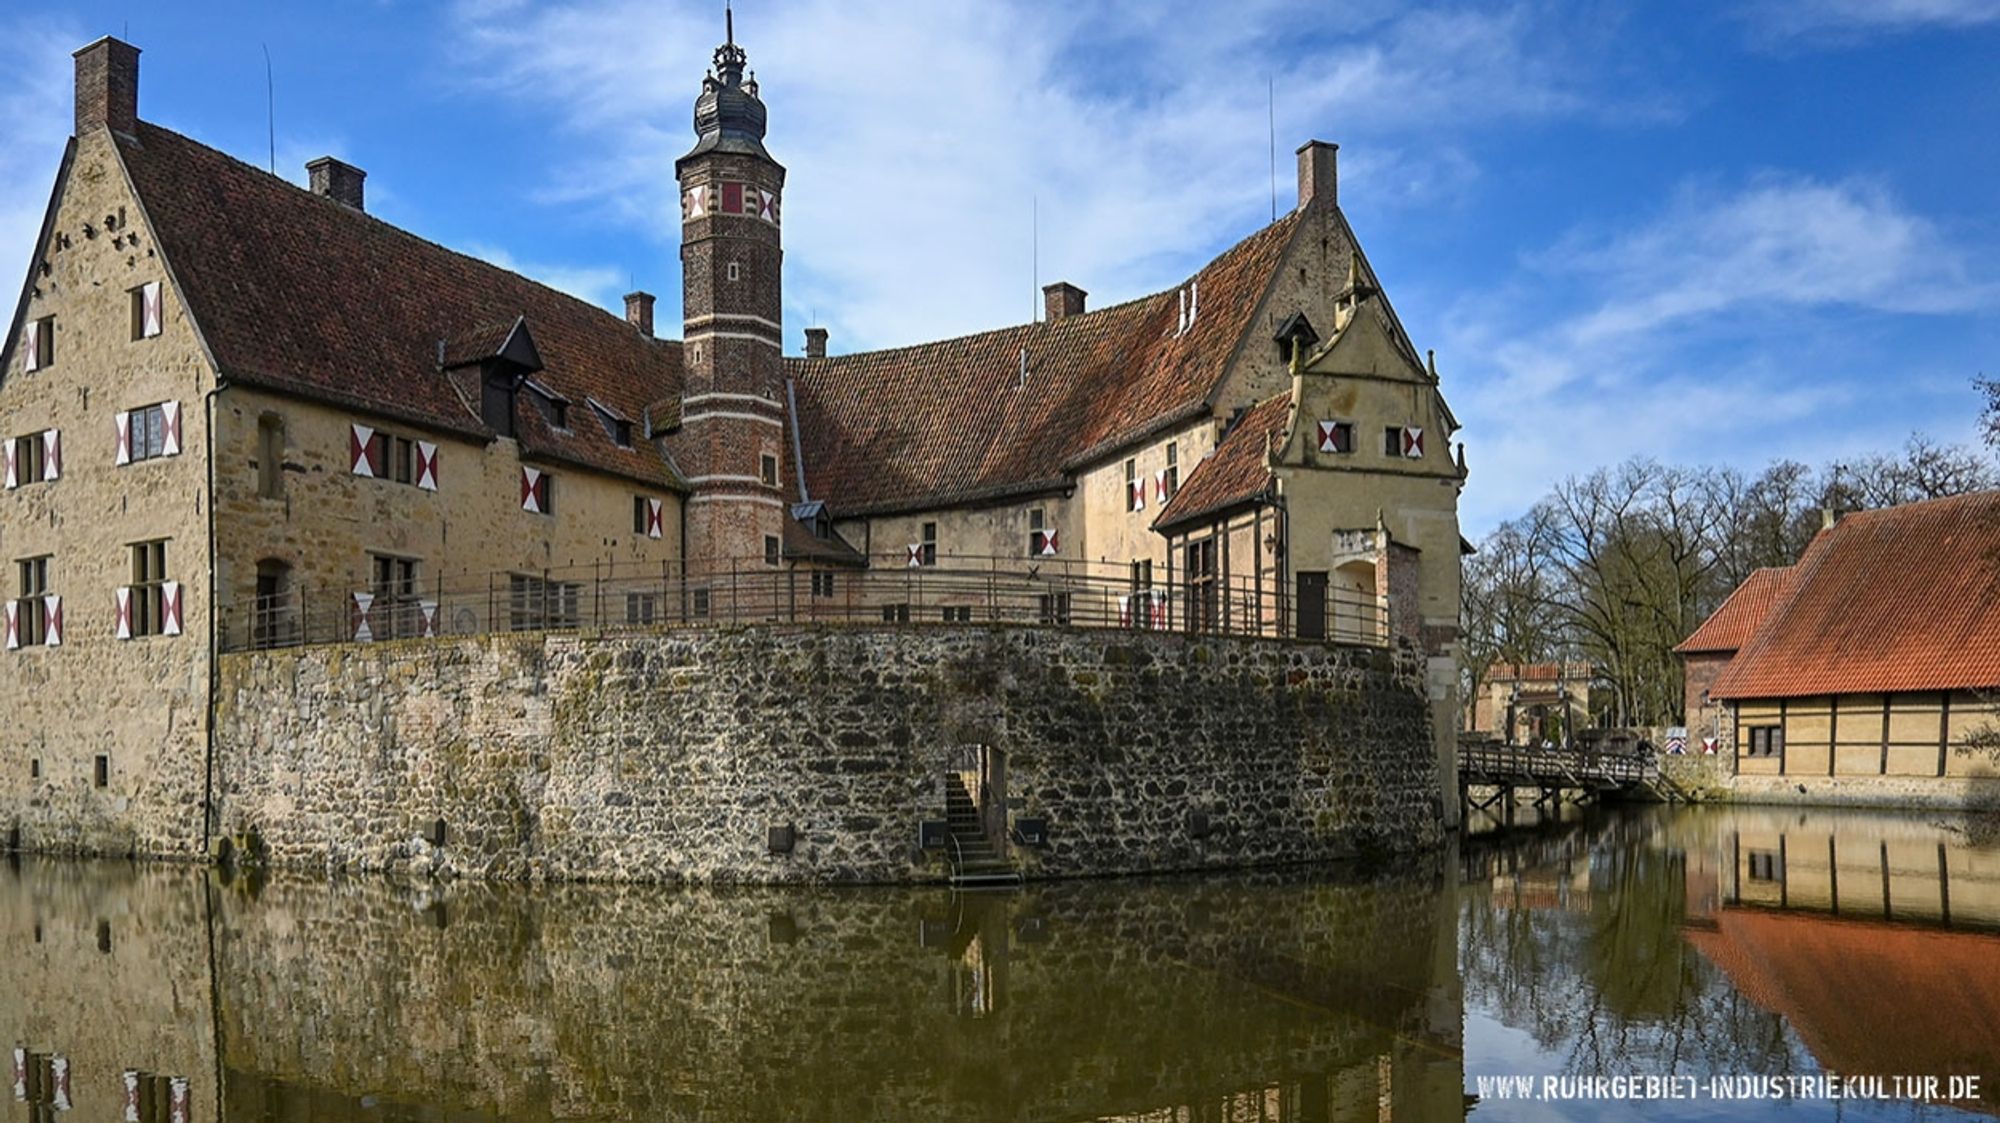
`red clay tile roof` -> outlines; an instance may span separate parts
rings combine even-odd
[[[962,502],[1062,487],[1067,472],[1167,427],[1202,414],[1248,328],[1304,213],[1297,210],[1232,247],[1195,275],[1199,309],[1190,331],[1178,333],[1182,287],[1097,311],[906,348],[787,363],[797,385],[799,428],[810,495],[848,516]]]
[[[1201,518],[1217,515],[1269,493],[1272,481],[1266,453],[1283,442],[1289,430],[1291,396],[1288,391],[1251,407],[1229,430],[1213,452],[1201,460],[1154,521],[1154,529],[1163,533]]]
[[[1797,565],[1788,592],[1774,604],[1755,633],[1710,688],[1713,697],[1733,699],[2000,687],[2000,568],[2000,490],[1851,514],[1814,539]]]
[[[1795,567],[1767,567],[1756,570],[1728,597],[1704,623],[1672,650],[1678,653],[1734,652],[1741,649],[1755,633],[1772,607],[1788,588]]]
[[[576,404],[591,396],[631,417],[642,417],[648,405],[682,392],[681,344],[645,337],[620,317],[503,269],[454,252],[303,189],[168,130],[141,122],[136,138],[119,137],[119,151],[181,291],[225,378],[430,428],[490,439],[476,404],[438,370],[440,341],[456,341],[458,354],[496,342],[492,329],[524,317],[546,368],[535,377]],[[678,486],[669,465],[640,432],[632,449],[618,448],[592,412],[572,405],[566,433],[551,429],[524,399],[517,426],[524,456],[585,465],[661,486]]]

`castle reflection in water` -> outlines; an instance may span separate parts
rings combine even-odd
[[[993,896],[903,890],[781,891],[459,885],[418,888],[369,879],[231,878],[188,868],[19,860],[0,873],[0,950],[9,961],[0,1028],[15,1044],[7,1121],[815,1120],[1373,1121],[1511,1117],[1510,1107],[1466,1095],[1479,1074],[1525,1071],[1977,1073],[2000,1085],[2000,854],[1965,824],[1897,816],[1740,810],[1576,816],[1475,839],[1431,865],[1366,876],[1348,872],[1054,884]]]

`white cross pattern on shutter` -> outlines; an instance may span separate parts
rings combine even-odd
[[[162,634],[168,636],[177,636],[182,634],[183,607],[182,602],[182,587],[178,582],[168,581],[161,584],[160,589],[162,600]]]
[[[350,453],[352,474],[359,476],[372,478],[376,476],[375,466],[372,457],[372,439],[374,431],[371,427],[358,424],[350,424]]]
[[[129,412],[119,412],[114,416],[117,438],[115,464],[120,465],[130,464],[131,456],[131,416]]]
[[[1405,427],[1402,431],[1402,449],[1404,457],[1416,459],[1423,457],[1423,429],[1414,427]]]
[[[0,458],[4,458],[4,487],[8,490],[13,490],[18,486],[17,475],[16,443],[12,440],[5,440],[0,445]]]
[[[434,491],[438,490],[437,469],[437,446],[432,442],[416,441],[417,469],[417,486],[425,490]]]
[[[354,610],[352,614],[352,639],[356,642],[372,642],[373,638],[370,622],[370,611],[374,597],[371,593],[355,592],[352,596]]]
[[[164,422],[164,432],[162,454],[171,456],[180,454],[181,448],[180,404],[176,401],[167,401],[160,404]]]
[[[115,590],[116,598],[116,610],[114,630],[115,638],[122,640],[132,639],[132,618],[131,597],[132,591],[130,587],[119,587]]]
[[[142,336],[149,338],[159,335],[162,330],[162,288],[159,282],[150,282],[143,286],[141,291],[142,303]]]
[[[42,442],[44,458],[44,479],[53,481],[61,476],[61,459],[60,430],[51,428],[42,434]]]
[[[45,645],[51,647],[61,646],[63,625],[62,606],[62,598],[58,595],[46,595],[43,599],[46,623]]]
[[[6,650],[16,650],[19,646],[19,602],[10,600],[4,603],[4,615],[5,619],[4,628],[5,639],[4,644]]]

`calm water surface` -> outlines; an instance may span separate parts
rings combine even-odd
[[[954,897],[943,891],[715,891],[588,887],[408,887],[372,879],[234,878],[186,869],[24,860],[0,872],[0,1030],[17,1044],[5,1121],[152,1121],[928,1120],[1339,1121],[1493,1119],[1944,1119],[2000,1116],[2000,846],[1976,825],[1937,816],[1745,810],[1615,813],[1473,836],[1440,861],[1392,874],[1293,874],[1048,885],[1005,896]],[[1814,1101],[1522,1102],[1500,1099],[1493,1078],[1591,1074],[1709,1076],[1810,1075],[1981,1075],[1986,1098],[1961,1105]]]

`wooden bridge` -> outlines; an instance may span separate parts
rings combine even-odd
[[[1536,804],[1554,803],[1570,792],[1585,798],[1600,798],[1606,795],[1656,798],[1668,802],[1687,799],[1685,792],[1660,773],[1657,756],[1648,748],[1637,751],[1614,751],[1580,747],[1550,748],[1473,742],[1459,745],[1459,781],[1463,811],[1486,810],[1499,805],[1510,820],[1515,790],[1525,788],[1537,791]],[[1471,792],[1474,787],[1495,789],[1485,800],[1475,800]]]

